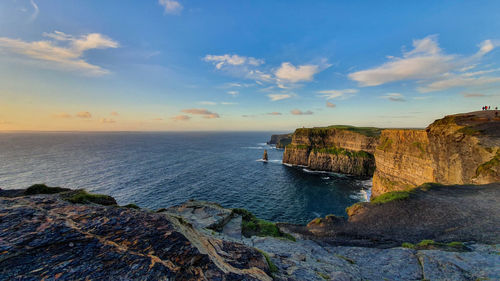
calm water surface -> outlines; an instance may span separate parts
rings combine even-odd
[[[305,224],[315,217],[330,214],[345,215],[344,209],[355,202],[364,201],[370,182],[342,175],[308,172],[301,168],[289,167],[281,164],[282,151],[265,144],[272,134],[268,132],[221,133],[193,132],[186,133],[0,133],[0,188],[10,189],[27,187],[32,184],[37,183],[74,188],[84,188],[92,192],[108,194],[116,198],[119,204],[134,203],[144,208],[156,209],[176,205],[190,199],[214,201],[231,208],[239,207],[248,209],[259,217],[270,220]],[[268,150],[270,162],[266,163],[260,161],[264,149]]]

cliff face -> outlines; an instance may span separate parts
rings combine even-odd
[[[427,182],[435,182],[445,184],[483,184],[495,182],[500,182],[500,119],[494,117],[493,112],[472,112],[474,113],[453,115],[437,120],[424,130],[384,130],[381,135],[380,142],[375,151],[376,170],[373,179],[372,197],[391,191],[402,190],[420,185]]]
[[[270,141],[267,142],[267,144],[275,144],[276,146],[276,148],[285,148],[285,146],[291,143],[292,138],[292,134],[291,133],[289,134],[282,134],[272,135]]]
[[[329,171],[356,175],[359,176],[371,176],[375,168],[375,163],[373,155],[377,142],[379,130],[375,128],[360,128],[345,126],[333,126],[324,128],[305,128],[297,129],[293,135],[291,144],[286,146],[283,158],[283,162],[288,164],[306,166],[310,169],[315,170]]]

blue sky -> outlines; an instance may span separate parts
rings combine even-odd
[[[209,1],[157,0],[133,1],[5,0],[0,3],[0,130],[264,130],[287,131],[298,127],[340,124],[387,127],[423,127],[443,115],[480,109],[482,105],[500,106],[500,1],[313,1]]]

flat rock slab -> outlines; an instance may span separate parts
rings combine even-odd
[[[227,236],[237,240],[241,240],[242,238],[242,228],[241,226],[242,222],[242,218],[241,216],[237,216],[229,221],[222,229],[222,233]]]
[[[181,205],[168,208],[166,211],[168,213],[179,216],[186,220],[190,223],[196,228],[200,228],[201,229],[205,228],[222,229],[223,226],[232,219],[232,210],[224,208],[219,205],[215,203],[201,201],[191,200]]]

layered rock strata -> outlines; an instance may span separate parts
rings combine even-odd
[[[347,126],[332,126],[323,128],[305,128],[297,129],[293,135],[291,144],[286,146],[283,156],[283,163],[294,165],[306,166],[308,169],[343,173],[366,177],[372,176],[375,168],[375,161],[373,156],[380,131],[375,128],[359,128]]]
[[[500,182],[500,119],[495,117],[493,112],[483,111],[464,114],[451,115],[435,121],[424,130],[398,130],[390,129],[382,131],[379,143],[374,153],[375,157],[376,169],[373,179],[372,197],[391,191],[403,190],[417,186],[427,182],[434,182],[444,184],[483,184],[495,182]]]

